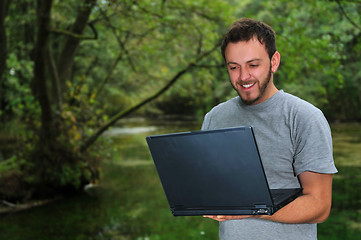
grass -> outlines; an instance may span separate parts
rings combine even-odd
[[[320,240],[325,239],[329,240],[334,239],[361,239],[361,155],[361,126],[358,124],[341,125],[332,125],[333,134],[334,152],[335,162],[339,172],[334,176],[333,187],[333,205],[330,216],[325,223],[319,224],[318,228]]]

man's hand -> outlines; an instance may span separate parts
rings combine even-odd
[[[312,172],[304,172],[299,175],[299,178],[303,188],[303,195],[297,198],[292,202],[288,204],[272,215],[259,215],[221,216],[204,216],[218,221],[237,220],[248,218],[258,218],[277,222],[298,224],[305,223],[319,223],[325,221],[329,214],[331,206],[332,190],[332,174],[323,174]]]
[[[252,217],[253,216],[247,215],[234,215],[236,216],[230,215],[225,215],[227,216],[221,215],[214,215],[216,216],[210,215],[205,215],[202,217],[210,218],[212,219],[220,222],[230,220],[239,220]]]

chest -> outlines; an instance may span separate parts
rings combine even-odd
[[[268,113],[249,113],[245,114],[236,110],[228,113],[229,114],[218,115],[219,119],[214,119],[212,128],[222,128],[242,126],[252,126],[254,130],[256,141],[267,178],[271,188],[275,188],[298,187],[298,181],[294,174],[294,166],[293,166],[295,150],[293,132],[292,126],[294,125],[289,116],[281,111]]]

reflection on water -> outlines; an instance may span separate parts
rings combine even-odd
[[[174,132],[192,131],[200,129],[200,123],[196,122],[167,121],[163,122],[147,122],[143,120],[122,122],[122,127],[113,127],[104,136],[109,143],[109,154],[104,156],[103,169],[103,176],[99,187],[91,189],[91,194],[81,194],[49,204],[45,206],[14,214],[0,215],[0,239],[18,240],[29,239],[47,240],[74,239],[80,240],[129,239],[149,240],[158,239],[218,239],[218,225],[214,221],[197,217],[172,217],[146,143],[145,136]],[[335,178],[334,204],[333,217],[324,224],[319,225],[320,239],[326,239],[334,225],[340,226],[336,232],[331,232],[334,237],[339,236],[343,239],[350,239],[360,233],[361,226],[359,217],[351,207],[359,206],[361,199],[360,193],[361,159],[361,126],[357,125],[351,128],[335,125],[333,128],[334,154],[340,178]],[[349,219],[350,213],[353,218]]]
[[[156,130],[157,128],[153,126],[149,126],[147,127],[114,127],[104,133],[104,136],[108,136],[112,137],[113,136],[126,135],[130,134],[131,135],[133,134],[148,133]]]

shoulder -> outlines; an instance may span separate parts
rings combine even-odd
[[[224,120],[229,120],[236,117],[235,116],[239,111],[240,99],[239,97],[235,97],[225,102],[219,104],[214,107],[205,115],[203,124],[202,129],[208,129],[216,127],[214,126],[210,126],[212,121],[213,124],[218,126],[220,122],[224,122]]]
[[[207,116],[215,115],[221,113],[225,113],[235,109],[238,108],[240,99],[239,97],[235,97],[225,102],[219,104],[213,107],[206,115]]]
[[[321,173],[335,173],[337,170],[334,165],[332,153],[332,141],[331,130],[327,120],[321,110],[312,104],[298,97],[285,93],[285,104],[289,109],[292,142],[294,149],[294,167],[296,175],[306,171]]]
[[[309,102],[306,101],[298,97],[288,93],[284,92],[283,91],[282,98],[283,98],[282,103],[283,107],[288,110],[292,117],[303,118],[310,120],[309,118],[319,117],[323,118],[324,116],[321,110]]]
[[[304,109],[302,108],[309,110],[316,110],[317,108],[312,104],[296,96],[289,93],[283,92],[282,96],[284,102],[292,107],[298,108],[300,109]]]
[[[331,130],[328,122],[322,111],[318,108],[312,104],[298,97],[288,93],[282,93],[283,100],[281,104],[280,104],[287,119],[288,125],[290,128],[292,138],[295,140],[294,143],[299,143],[302,139],[304,140],[312,138],[317,140],[320,135],[327,136],[328,139],[331,135]]]

